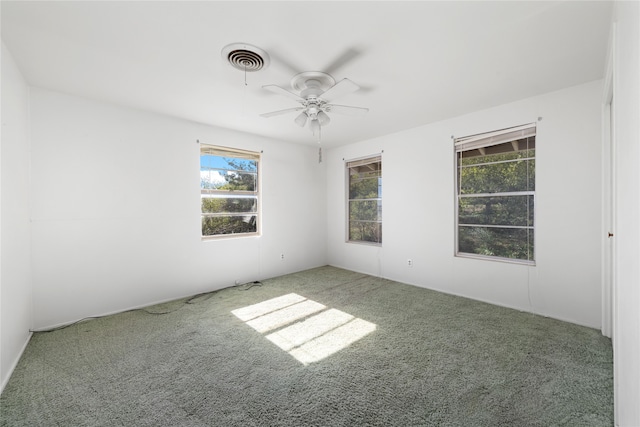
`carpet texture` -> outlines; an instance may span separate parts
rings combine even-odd
[[[332,267],[323,267],[263,281],[261,286],[250,284],[98,319],[88,320],[54,332],[35,333],[0,399],[1,426],[429,426],[613,426],[613,378],[611,341],[592,329]]]

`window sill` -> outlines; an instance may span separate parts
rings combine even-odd
[[[466,258],[470,259],[483,260],[497,262],[522,265],[535,267],[536,265],[535,260],[522,260],[507,258],[492,256],[485,256],[476,254],[464,253],[456,253],[454,257],[461,258]]]
[[[364,245],[367,246],[371,246],[382,247],[382,243],[373,242],[359,241],[352,241],[348,240],[344,242],[350,244]]]
[[[237,239],[251,237],[260,237],[262,233],[243,233],[241,234],[228,234],[224,235],[206,236],[201,236],[201,241],[206,242],[222,240],[233,239]]]

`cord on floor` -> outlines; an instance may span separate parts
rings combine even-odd
[[[175,309],[159,312],[150,311],[145,308],[138,308],[122,311],[115,314],[120,314],[139,311],[152,315],[163,315],[172,313],[177,311],[188,304],[195,304],[206,301],[212,297],[216,293],[224,289],[229,289],[226,288],[215,290],[194,295],[185,300],[182,305]],[[80,319],[71,323],[48,329],[30,329],[29,332],[38,333],[45,333],[52,332],[64,329],[82,322],[94,319],[97,319],[110,316],[114,314],[108,314],[109,315],[97,316],[91,316]],[[245,285],[251,285],[246,288],[238,290],[247,291],[254,287],[264,285],[259,281],[255,281],[250,283],[246,283]],[[198,298],[205,297],[205,298],[198,300]]]

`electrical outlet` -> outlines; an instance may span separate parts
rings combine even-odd
[[[408,259],[407,261],[407,265],[408,267],[412,267],[413,266],[413,262],[412,259]]]
[[[280,259],[283,260],[284,260],[284,253],[281,253],[280,255]]]

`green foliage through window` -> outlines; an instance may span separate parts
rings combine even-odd
[[[201,144],[200,159],[202,237],[242,234],[254,234],[258,232],[258,211],[259,207],[258,174],[259,154]]]
[[[535,126],[525,130],[526,137],[500,139],[495,143],[496,132],[488,139],[477,138],[474,144],[456,142],[457,170],[457,253],[462,253],[534,262],[534,218],[535,196]]]
[[[370,158],[347,162],[348,184],[348,242],[364,242],[380,244],[382,240],[382,190],[381,157],[377,156]]]

